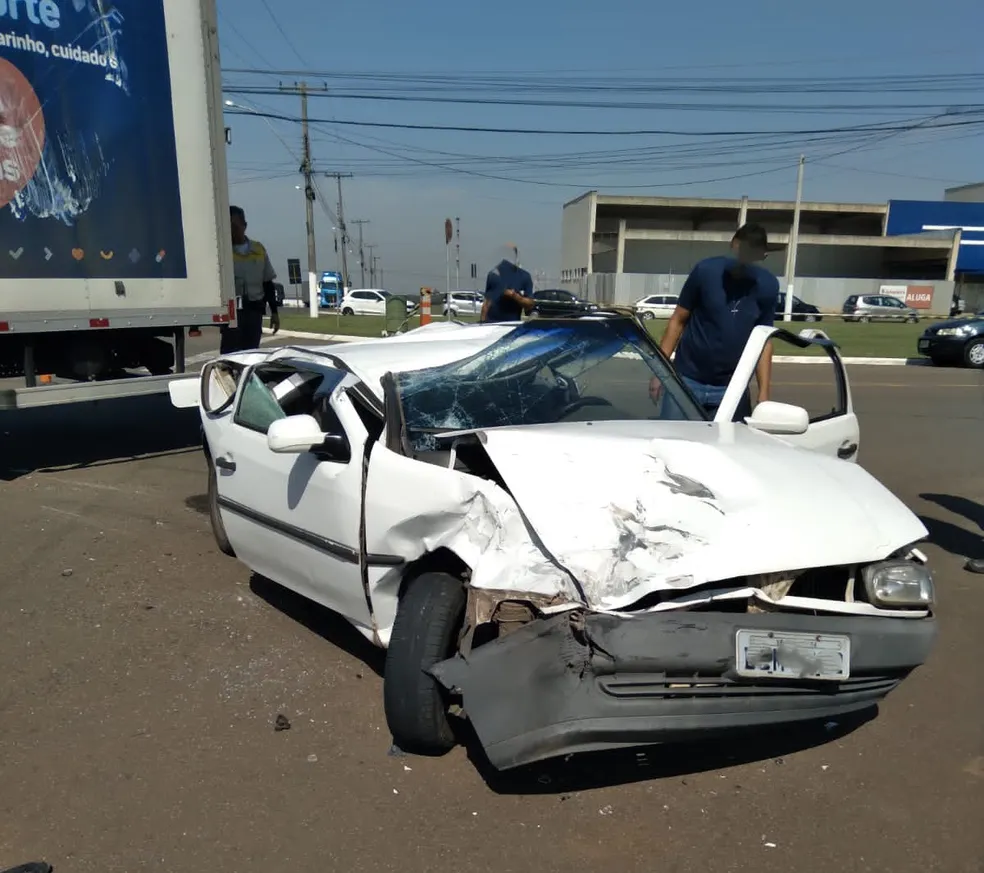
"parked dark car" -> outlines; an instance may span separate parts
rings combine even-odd
[[[919,354],[929,357],[935,365],[958,364],[973,368],[984,368],[984,311],[970,317],[950,320],[928,326],[918,340],[917,347]]]
[[[792,301],[792,321],[798,321],[817,322],[823,320],[819,310],[815,305],[807,303],[793,294]],[[785,309],[785,292],[780,292],[777,299],[775,315],[776,322],[784,319]]]
[[[573,314],[598,309],[597,305],[582,299],[568,291],[560,289],[542,289],[534,292],[533,297],[535,304],[533,314],[552,317],[562,317]]]

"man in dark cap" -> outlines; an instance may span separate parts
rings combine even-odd
[[[681,291],[677,306],[669,321],[661,342],[661,349],[667,357],[676,352],[675,367],[677,372],[709,414],[713,415],[719,406],[752,331],[757,325],[773,325],[779,289],[778,278],[759,264],[765,259],[768,244],[766,231],[760,225],[746,224],[737,231],[732,239],[730,256],[711,257],[701,261],[693,268]],[[759,401],[769,400],[771,384],[772,347],[771,341],[764,349],[756,369]],[[739,421],[751,413],[751,403],[747,390],[734,417]]]

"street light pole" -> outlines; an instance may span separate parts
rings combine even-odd
[[[799,159],[796,197],[791,231],[787,248],[787,256],[785,274],[785,292],[784,321],[789,323],[792,319],[792,312],[796,259],[798,243],[804,172],[805,156],[801,155]]]

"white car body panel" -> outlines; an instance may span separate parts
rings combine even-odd
[[[347,560],[284,532],[288,527],[302,530],[350,550],[358,548],[361,505],[361,454],[367,433],[345,394],[337,391],[331,403],[353,441],[353,461],[343,464],[320,460],[310,453],[280,455],[269,450],[266,436],[233,423],[234,407],[221,416],[206,419],[204,430],[214,460],[235,464],[235,470],[217,468],[219,498],[237,505],[237,510],[224,505],[220,509],[226,533],[239,559],[252,569],[341,614],[356,626],[369,627],[370,621],[358,560]]]
[[[845,372],[835,351],[831,355],[848,393],[845,414],[812,424],[804,435],[775,437],[730,421],[762,350],[776,328],[756,328],[715,421],[601,421],[475,430],[511,493],[478,476],[403,456],[386,447],[385,435],[371,447],[365,485],[365,541],[359,544],[365,428],[344,389],[360,381],[382,402],[381,378],[387,373],[421,370],[469,358],[515,329],[516,325],[464,325],[442,322],[386,339],[369,339],[340,346],[254,350],[221,358],[247,367],[289,356],[324,368],[334,355],[350,372],[333,392],[330,403],[350,438],[352,458],[346,465],[318,460],[313,454],[277,455],[269,450],[264,436],[234,424],[233,406],[220,415],[201,415],[211,454],[235,462],[235,472],[218,471],[222,518],[237,555],[248,567],[342,614],[370,640],[387,646],[404,569],[366,556],[393,556],[409,562],[442,547],[451,550],[471,569],[471,588],[533,595],[545,612],[580,607],[619,615],[649,593],[667,592],[651,610],[686,609],[695,603],[744,596],[799,609],[882,615],[896,614],[861,603],[774,597],[753,583],[754,577],[881,560],[927,536],[926,528],[908,508],[861,467],[838,459],[838,450],[859,435]],[[355,561],[335,558],[285,530],[300,531],[356,551]],[[198,404],[198,381],[172,385],[174,406]],[[693,587],[719,582],[720,590],[692,592]],[[914,618],[926,614],[908,609],[899,614]]]
[[[850,565],[883,557],[928,535],[924,526],[900,500],[859,466],[789,447],[741,425],[686,422],[599,422],[487,430],[486,449],[547,551],[581,583],[590,607],[617,611],[655,591],[691,588],[711,582],[820,566]],[[760,538],[768,530],[767,549]]]
[[[844,386],[845,400],[844,414],[813,422],[804,434],[777,436],[773,438],[804,448],[834,456],[853,447],[853,451],[846,459],[856,461],[860,438],[859,425],[854,411],[850,385],[842,362],[836,352],[831,350],[830,354],[837,376]],[[731,422],[745,389],[754,375],[757,364],[766,345],[780,328],[761,326],[754,329],[737,366],[735,373],[715,416],[715,422]],[[827,339],[821,330],[806,330],[799,335],[805,339],[814,338]]]

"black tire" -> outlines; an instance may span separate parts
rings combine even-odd
[[[454,654],[463,620],[466,602],[465,588],[460,580],[446,573],[428,571],[413,579],[400,600],[386,656],[384,679],[384,705],[387,723],[395,744],[400,748],[411,753],[437,755],[448,752],[457,743],[448,716],[447,696],[434,678],[424,671]]]
[[[813,314],[808,314],[805,318],[806,323],[807,322],[815,322],[819,320],[817,316]]]
[[[644,311],[641,315],[642,320],[648,321],[654,319],[655,315],[652,311]]]
[[[908,317],[908,322],[914,324],[919,322],[919,317],[915,315]]]
[[[859,322],[862,323],[870,323],[871,319],[869,315],[864,315],[859,318]]]
[[[975,337],[968,342],[964,349],[964,362],[967,367],[978,369],[984,368],[984,337]]]
[[[344,316],[349,316],[354,315],[354,311],[348,307],[342,308],[341,314]]]
[[[209,457],[208,462],[208,502],[209,516],[212,530],[218,549],[227,556],[235,558],[236,556],[226,533],[220,512],[218,501],[217,474],[214,464]]]

